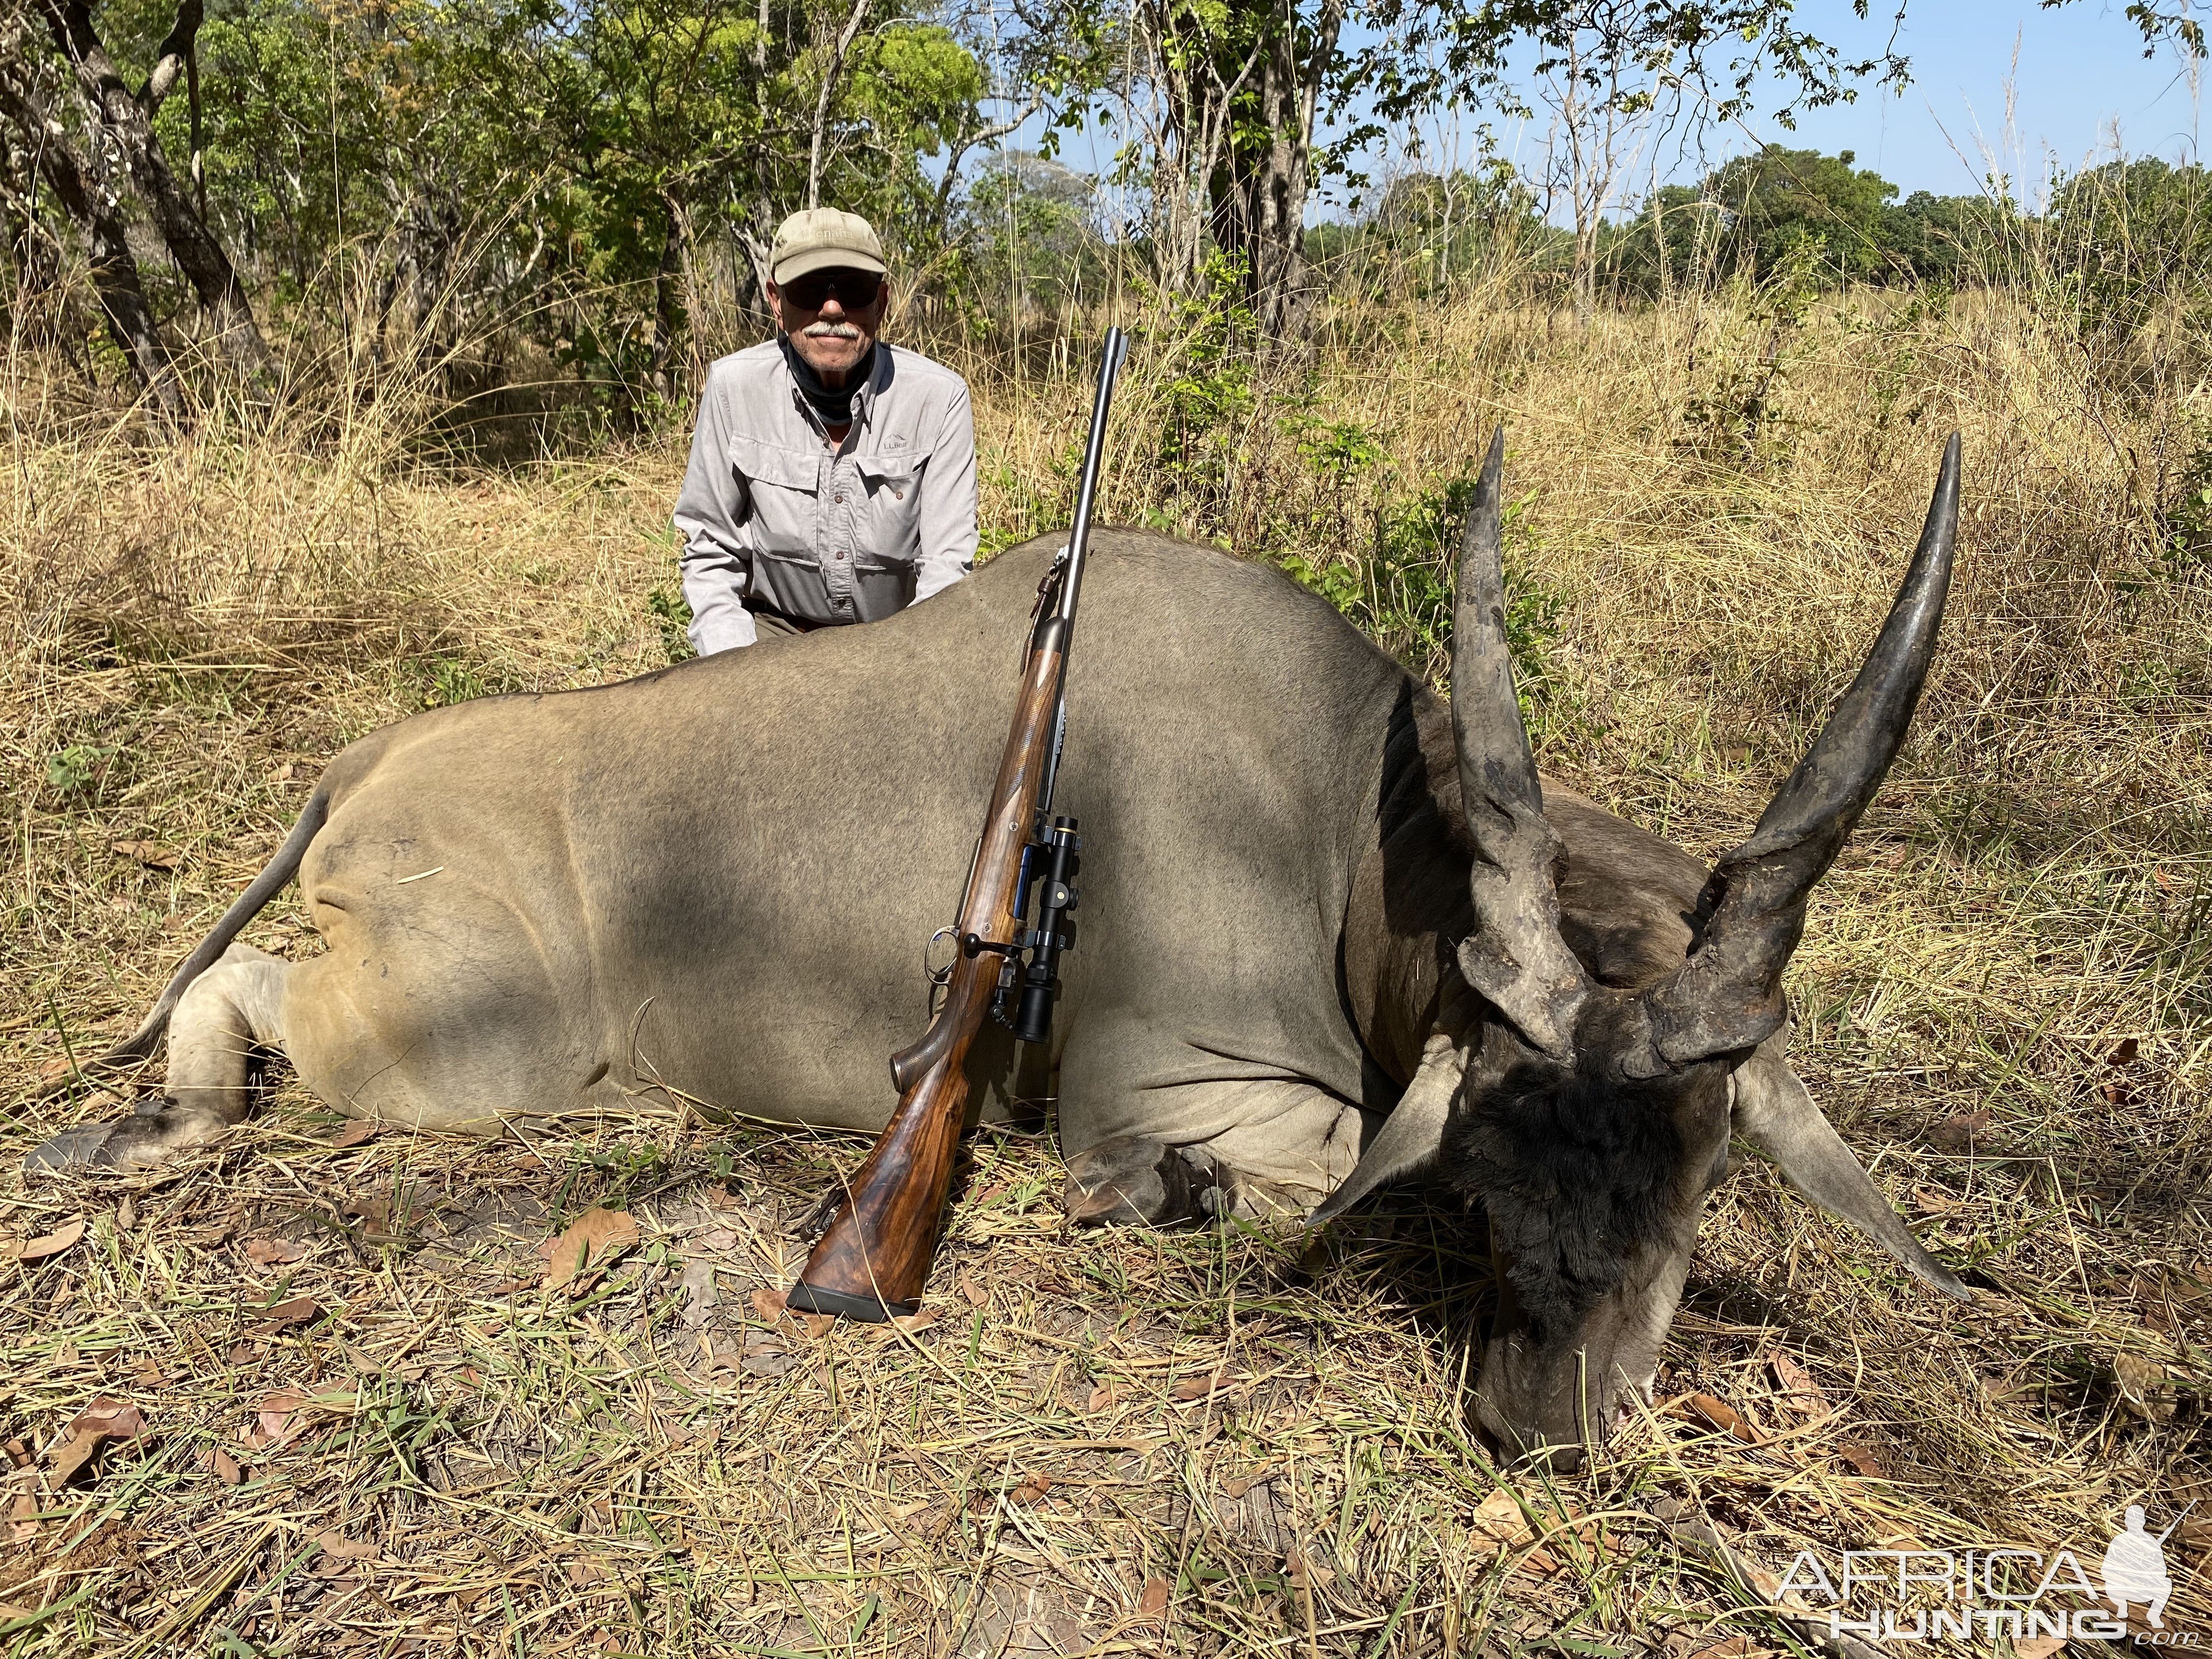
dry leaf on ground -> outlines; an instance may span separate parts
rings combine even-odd
[[[1165,1613],[1170,1601],[1170,1585],[1164,1577],[1154,1577],[1147,1579],[1142,1588],[1138,1607],[1139,1616],[1155,1620]]]
[[[1971,1148],[1977,1139],[1987,1133],[1993,1123],[1992,1113],[1985,1109],[1954,1112],[1937,1123],[1929,1133],[1929,1140],[1937,1146],[1948,1150],[1964,1150]]]
[[[82,1468],[90,1463],[106,1443],[134,1441],[148,1431],[143,1418],[135,1407],[102,1395],[71,1419],[68,1428],[70,1438],[52,1454],[51,1471],[56,1486],[64,1484]]]
[[[1829,1401],[1806,1369],[1785,1351],[1778,1348],[1769,1357],[1769,1367],[1782,1394],[1784,1404],[1795,1413],[1809,1418],[1825,1415],[1831,1408]]]
[[[774,1322],[785,1313],[787,1306],[786,1292],[771,1286],[759,1286],[749,1293],[748,1302],[755,1317],[766,1322]]]
[[[1872,1449],[1859,1443],[1847,1442],[1839,1443],[1834,1448],[1836,1455],[1861,1476],[1870,1479],[1886,1479],[1887,1471],[1881,1460]]]
[[[248,1446],[258,1448],[299,1438],[319,1413],[332,1408],[344,1409],[352,1404],[350,1396],[341,1394],[319,1396],[298,1387],[276,1389],[264,1395],[256,1410],[256,1433],[248,1437]]]
[[[353,1119],[328,1144],[334,1148],[349,1148],[364,1144],[375,1137],[380,1131],[381,1124],[369,1119]]]
[[[60,1255],[81,1241],[87,1230],[87,1223],[82,1217],[64,1223],[52,1232],[16,1243],[0,1243],[0,1261],[35,1261]]]
[[[1027,1474],[1008,1493],[1011,1502],[1026,1506],[1032,1506],[1042,1501],[1054,1483],[1054,1476],[1041,1473]]]
[[[1535,1534],[1519,1501],[1513,1494],[1502,1489],[1489,1493],[1474,1512],[1473,1532],[1477,1540],[1510,1547],[1528,1540]]]
[[[349,1541],[335,1530],[322,1530],[312,1534],[313,1540],[325,1554],[347,1562],[374,1562],[381,1559],[379,1547],[372,1541]]]
[[[1710,1394],[1692,1394],[1669,1404],[1663,1413],[1727,1433],[1744,1444],[1762,1444],[1767,1437],[1737,1408]]]
[[[151,868],[165,872],[173,872],[181,866],[183,855],[178,848],[152,840],[136,839],[115,842],[112,845],[115,853]]]
[[[9,1541],[18,1544],[27,1543],[37,1536],[39,1529],[39,1502],[29,1492],[17,1493],[9,1507]]]
[[[1271,1465],[1264,1465],[1249,1474],[1224,1480],[1223,1488],[1224,1494],[1232,1500],[1241,1500],[1253,1489],[1265,1485],[1274,1479],[1279,1471]]]
[[[2156,1364],[2139,1355],[2124,1352],[2115,1356],[2112,1370],[2124,1407],[2132,1413],[2151,1423],[2165,1423],[2173,1416],[2177,1405],[2166,1372]]]
[[[313,1297],[302,1296],[274,1305],[248,1310],[248,1317],[269,1331],[281,1330],[292,1325],[313,1322],[325,1313],[323,1306]]]
[[[1226,1387],[1229,1380],[1224,1373],[1216,1372],[1205,1376],[1187,1377],[1176,1382],[1171,1391],[1171,1399],[1178,1404],[1190,1404],[1204,1399]]]
[[[2016,1639],[2013,1644],[2015,1659],[2051,1659],[2063,1650],[2067,1644],[2064,1638],[2042,1636]]]
[[[308,1252],[306,1245],[294,1241],[270,1237],[247,1239],[241,1247],[248,1260],[262,1266],[288,1265],[302,1260]]]
[[[579,1216],[554,1243],[545,1283],[548,1289],[569,1285],[587,1272],[596,1272],[620,1254],[636,1247],[641,1241],[641,1231],[635,1218],[627,1212],[595,1206]]]

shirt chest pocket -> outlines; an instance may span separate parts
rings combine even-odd
[[[927,454],[902,453],[856,458],[854,464],[860,495],[855,521],[858,560],[865,567],[908,567],[918,555],[920,538],[920,486],[928,459]]]
[[[742,436],[729,441],[729,463],[740,484],[744,501],[739,523],[750,525],[762,550],[790,554],[812,547],[820,465],[817,457]]]

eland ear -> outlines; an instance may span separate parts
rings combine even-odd
[[[1462,1074],[1462,1062],[1450,1038],[1440,1031],[1430,1036],[1417,1073],[1347,1179],[1310,1215],[1305,1224],[1310,1230],[1326,1224],[1383,1184],[1427,1168],[1436,1161]]]
[[[1929,1285],[1960,1300],[1971,1299],[1968,1288],[1920,1244],[1828,1121],[1780,1051],[1789,1028],[1760,1045],[1731,1075],[1734,1130],[1776,1165],[1794,1188],[1830,1214],[1855,1226]]]

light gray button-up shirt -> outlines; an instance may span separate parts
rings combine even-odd
[[[977,541],[977,497],[972,412],[966,385],[954,372],[920,355],[878,343],[868,381],[853,398],[853,422],[842,445],[833,449],[819,419],[800,393],[775,340],[718,360],[710,369],[673,524],[682,538],[683,587],[693,615],[690,638],[702,655],[754,643],[757,634],[746,599],[797,619],[829,624],[875,621],[944,589],[972,570]]]

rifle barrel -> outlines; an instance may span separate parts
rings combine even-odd
[[[1127,335],[1119,326],[1111,326],[1106,334],[1103,361],[1097,387],[1069,540],[1068,565],[1063,577],[1055,614],[1072,628],[1087,546],[1107,428],[1107,416],[1120,368],[1127,353]]]

